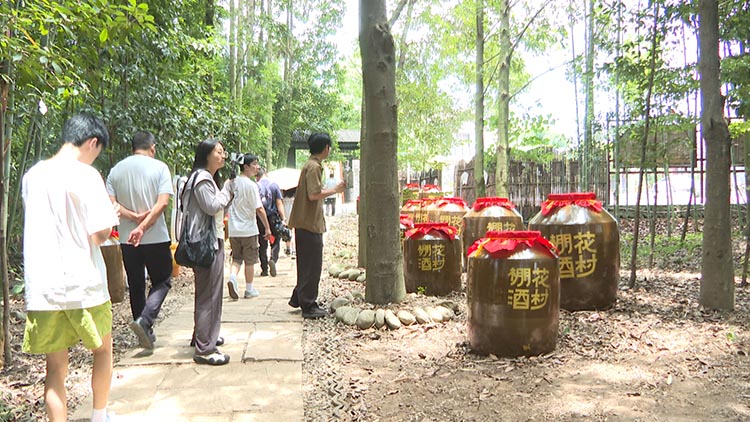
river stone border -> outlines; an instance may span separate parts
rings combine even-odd
[[[421,325],[435,323],[442,323],[453,319],[458,305],[448,300],[434,306],[415,306],[410,309],[400,309],[396,310],[380,308],[372,309],[363,309],[353,305],[354,296],[341,296],[334,299],[329,306],[337,322],[363,330],[371,328],[379,329],[386,327],[391,330],[396,330],[402,327],[417,324]],[[356,294],[356,298],[361,298],[362,294]]]

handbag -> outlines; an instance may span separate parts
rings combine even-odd
[[[100,246],[100,250],[105,263],[106,269],[108,289],[110,297],[111,303],[119,303],[124,300],[125,292],[125,273],[123,263],[121,248],[119,243],[105,244]]]
[[[215,250],[216,236],[210,221],[206,221],[203,227],[209,227],[210,229],[199,235],[197,239],[190,239],[189,234],[194,231],[190,224],[189,214],[185,206],[181,235],[174,256],[175,262],[179,265],[192,268],[201,267],[207,268],[213,264],[216,252]],[[194,192],[194,188],[197,175],[195,175],[191,189],[190,199],[192,199]],[[212,220],[211,216],[206,215],[206,220]]]

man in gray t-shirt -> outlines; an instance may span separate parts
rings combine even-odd
[[[133,155],[122,160],[113,167],[106,181],[106,186],[112,201],[120,204],[121,214],[119,229],[123,260],[128,280],[130,303],[134,321],[129,325],[137,336],[141,347],[151,349],[155,341],[152,326],[171,287],[172,257],[170,246],[171,241],[163,214],[173,193],[170,173],[166,164],[154,158],[156,145],[154,137],[149,131],[138,131],[132,139]],[[145,274],[146,269],[151,279],[151,288],[147,297]]]

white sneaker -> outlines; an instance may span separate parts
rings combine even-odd
[[[259,292],[253,287],[250,288],[252,289],[244,291],[244,297],[245,299],[254,298],[259,296]]]
[[[239,293],[239,291],[236,280],[234,280],[230,279],[227,284],[228,288],[229,295],[232,299],[236,300],[239,299],[238,291]]]

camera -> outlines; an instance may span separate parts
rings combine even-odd
[[[275,224],[275,230],[278,236],[280,236],[282,240],[286,242],[291,240],[292,236],[291,230],[287,227],[284,225],[282,221],[277,221]]]

